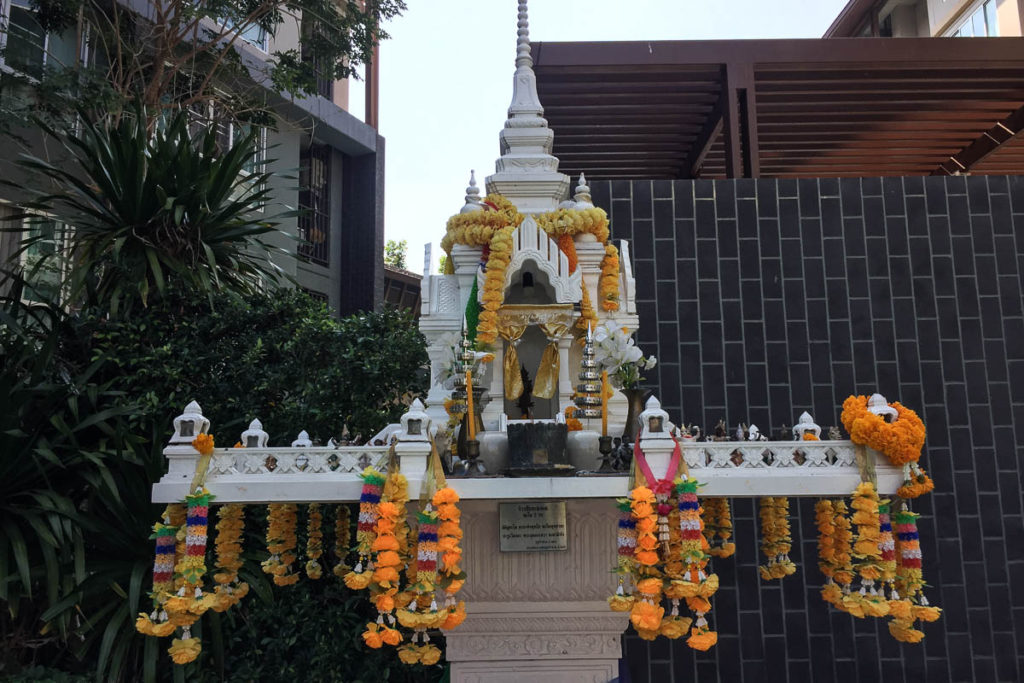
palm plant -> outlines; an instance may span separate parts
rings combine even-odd
[[[38,121],[47,135],[63,143],[71,163],[49,161],[29,156],[18,162],[54,189],[35,192],[23,216],[51,215],[60,221],[58,235],[32,235],[21,243],[26,250],[40,240],[54,239],[63,248],[44,251],[69,259],[67,295],[74,304],[105,306],[112,314],[130,314],[133,307],[146,305],[152,293],[162,294],[171,284],[212,296],[214,292],[253,293],[284,276],[270,255],[288,253],[266,242],[265,238],[277,232],[279,219],[296,214],[287,208],[272,216],[267,213],[271,204],[270,175],[260,166],[252,167],[259,132],[255,129],[227,149],[219,147],[216,125],[195,136],[190,133],[190,114],[186,111],[175,112],[150,131],[145,111],[139,106],[132,115],[122,117],[115,127],[92,124],[83,111],[80,131],[57,131]]]
[[[121,404],[121,395],[96,381],[99,363],[81,365],[68,361],[69,319],[61,309],[51,304],[26,304],[22,299],[24,281],[16,277],[6,281],[11,290],[0,302],[0,604],[4,605],[3,635],[5,655],[12,655],[28,639],[28,649],[44,652],[47,644],[62,642],[77,625],[73,610],[61,610],[42,620],[43,628],[25,629],[26,625],[38,624],[41,614],[52,609],[76,591],[76,585],[87,577],[85,538],[76,519],[92,490],[110,491],[112,480],[108,459],[124,446],[120,422],[131,408]]]

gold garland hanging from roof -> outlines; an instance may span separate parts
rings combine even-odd
[[[485,248],[486,266],[482,296],[482,306],[477,329],[477,338],[482,345],[489,346],[498,341],[497,312],[504,300],[505,275],[511,259],[512,233],[523,220],[523,216],[509,200],[498,194],[489,194],[483,201],[481,210],[452,216],[448,221],[446,233],[440,244],[447,255],[445,271],[453,274],[452,248],[457,244]],[[600,307],[606,311],[618,310],[619,259],[617,249],[608,243],[610,234],[607,213],[603,210],[595,207],[580,210],[563,208],[534,216],[538,226],[559,243],[559,247],[571,262],[575,261],[575,243],[570,250],[567,243],[578,234],[592,234],[598,242],[605,246],[605,255],[602,260],[599,283]],[[592,322],[596,317],[584,288],[584,317]]]

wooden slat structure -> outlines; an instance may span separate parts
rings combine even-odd
[[[813,177],[987,173],[1016,174],[1024,171],[1024,38],[846,38],[842,39],[539,43],[532,44],[539,93],[547,120],[556,133],[553,153],[561,160],[560,170],[571,175],[585,172],[588,178]]]

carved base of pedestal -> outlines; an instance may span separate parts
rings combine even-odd
[[[621,649],[621,635],[627,626],[628,614],[609,612],[606,601],[572,602],[473,603],[466,621],[457,629],[447,634],[447,658],[451,663],[452,683],[522,683],[526,681],[542,683],[606,683],[617,676]]]

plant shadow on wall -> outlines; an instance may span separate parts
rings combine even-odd
[[[352,434],[369,435],[401,414],[404,400],[424,388],[426,355],[422,338],[407,315],[389,310],[336,320],[324,305],[297,291],[273,289],[276,275],[257,239],[266,226],[250,216],[253,205],[219,189],[236,179],[227,169],[194,175],[205,159],[202,140],[172,135],[176,124],[171,120],[165,136],[121,138],[122,130],[96,127],[84,136],[93,142],[76,146],[63,136],[79,161],[52,175],[56,190],[35,200],[33,207],[67,224],[91,220],[87,230],[29,236],[22,246],[61,239],[44,251],[66,278],[51,290],[60,301],[37,301],[45,290],[33,281],[42,268],[18,269],[18,260],[6,264],[0,307],[0,577],[0,678],[11,680],[172,680],[381,680],[395,661],[334,643],[354,642],[364,625],[350,609],[351,595],[332,575],[316,587],[269,588],[258,566],[266,552],[248,552],[242,574],[254,590],[235,615],[211,616],[199,623],[210,646],[197,663],[173,675],[161,643],[135,633],[135,617],[146,608],[153,558],[149,526],[161,509],[149,502],[150,486],[166,469],[162,453],[173,418],[190,399],[200,400],[220,443],[233,444],[247,420],[259,416],[277,444],[290,442],[301,428],[325,443],[347,424]],[[166,180],[208,199],[197,216],[178,199],[160,202],[137,193],[148,212],[133,215],[140,225],[160,225],[129,248],[117,187],[148,188],[149,174],[173,167],[162,155],[172,153],[186,177]],[[197,267],[183,266],[177,246],[190,241],[189,231],[201,226],[204,240],[223,234],[211,258],[204,246]],[[133,168],[117,150],[133,141],[153,161]],[[409,674],[423,681],[438,678],[439,669]],[[245,148],[219,157],[225,165],[244,156]],[[110,187],[91,181],[92,172],[105,173]],[[235,267],[244,260],[253,267],[247,274]]]

